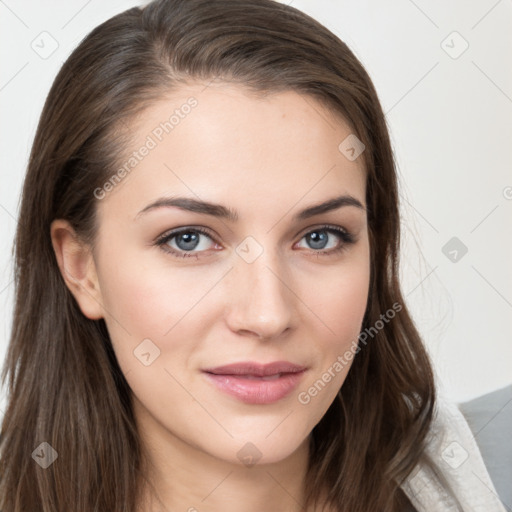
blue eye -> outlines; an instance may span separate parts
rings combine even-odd
[[[331,227],[322,227],[309,232],[303,237],[308,243],[310,248],[317,250],[322,250],[325,255],[325,249],[329,249],[328,253],[344,248],[344,244],[353,243],[353,237],[347,232],[339,228]],[[343,242],[341,245],[334,240],[334,244],[329,240],[333,238],[332,234]]]
[[[205,237],[212,241],[211,237],[206,230],[198,228],[187,228],[181,230],[169,233],[160,238],[156,243],[157,245],[162,247],[166,251],[180,257],[184,257],[197,256],[197,252],[202,252],[208,248],[203,246],[205,245],[201,238]],[[191,252],[195,249],[199,249],[199,251]]]
[[[177,257],[194,257],[198,258],[199,254],[208,250],[209,242],[215,242],[209,232],[201,228],[191,227],[181,229],[164,235],[155,241],[155,245],[162,247],[163,250]],[[328,225],[311,230],[300,239],[306,241],[308,248],[318,255],[329,255],[340,252],[348,245],[355,242],[354,236],[342,228]]]

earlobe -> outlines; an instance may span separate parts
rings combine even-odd
[[[61,274],[68,288],[75,298],[83,314],[88,318],[94,320],[103,318],[102,298],[93,255],[89,245],[79,239],[69,222],[58,218],[51,223],[51,240]]]

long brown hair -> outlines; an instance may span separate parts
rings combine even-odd
[[[72,53],[59,72],[48,95],[33,144],[24,185],[15,244],[15,308],[11,337],[1,381],[8,384],[8,403],[0,438],[0,509],[4,512],[76,512],[135,511],[142,484],[142,449],[131,406],[131,391],[116,361],[104,320],[90,320],[82,314],[60,273],[51,244],[50,225],[55,218],[67,219],[81,238],[93,244],[97,227],[95,190],[114,174],[129,140],[127,122],[146,107],[187,80],[225,80],[262,92],[292,90],[315,99],[348,121],[354,133],[366,147],[363,156],[367,174],[366,194],[371,254],[371,285],[362,329],[373,334],[355,357],[353,365],[336,399],[312,433],[304,506],[319,504],[321,493],[335,510],[355,512],[403,510],[409,502],[399,486],[424,457],[424,444],[433,414],[435,395],[431,365],[404,301],[398,279],[400,233],[396,170],[385,118],[370,77],[347,46],[318,22],[292,7],[269,0],[157,0],[142,8],[131,8],[95,28]],[[30,454],[44,441],[58,452],[58,460],[45,470],[35,463]],[[401,306],[395,317],[379,330],[374,326],[395,303]]]

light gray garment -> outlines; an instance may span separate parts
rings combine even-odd
[[[429,468],[421,465],[415,468],[402,487],[418,512],[507,512],[499,498],[485,466],[479,449],[468,424],[457,406],[439,397],[426,451],[447,482],[462,508],[457,505]]]

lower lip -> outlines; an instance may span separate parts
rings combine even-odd
[[[276,402],[282,399],[291,393],[297,386],[305,370],[299,372],[282,374],[280,377],[274,380],[264,380],[256,378],[251,379],[233,375],[218,375],[205,372],[206,377],[222,391],[237,398],[244,403],[253,404],[268,404]]]

